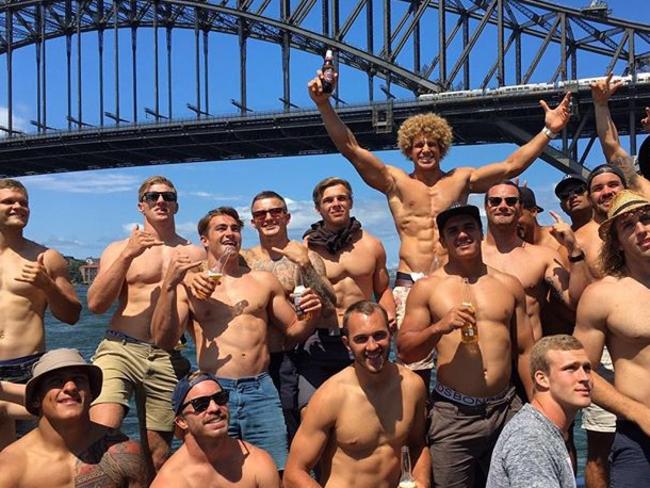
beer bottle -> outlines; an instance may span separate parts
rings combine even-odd
[[[324,93],[332,93],[334,88],[334,77],[335,71],[333,63],[333,54],[332,50],[328,49],[325,54],[324,63],[321,69],[322,75],[321,84],[322,82],[322,88]]]

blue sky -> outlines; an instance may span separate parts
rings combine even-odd
[[[354,213],[367,230],[381,238],[387,250],[389,267],[396,264],[398,241],[384,196],[364,185],[349,163],[338,155],[168,165],[37,176],[21,178],[29,189],[32,214],[26,236],[74,257],[98,256],[109,242],[126,237],[133,225],[142,219],[136,208],[137,188],[142,180],[153,174],[162,174],[173,180],[179,192],[180,209],[177,215],[177,227],[182,235],[197,243],[196,223],[206,211],[220,205],[231,205],[242,211],[247,224],[244,234],[244,247],[257,244],[257,236],[249,224],[248,206],[253,195],[261,190],[272,189],[287,197],[292,215],[291,236],[297,239],[309,225],[318,219],[311,202],[311,190],[320,179],[334,175],[348,179],[354,188],[355,198]],[[261,80],[259,86],[249,83],[249,105],[257,110],[278,109],[277,94],[282,92],[279,75],[269,67],[280,60],[276,46],[249,45],[249,77]],[[514,144],[452,148],[442,164],[444,170],[459,166],[477,166],[502,159],[517,148]],[[522,177],[537,194],[539,204],[546,209],[558,209],[552,188],[563,175],[539,159]],[[302,107],[311,107],[305,84],[321,63],[316,57],[293,52],[292,100]],[[235,111],[227,100],[237,97],[237,81],[223,76],[228,59],[222,65],[212,62],[211,82],[223,87],[224,96],[211,95],[211,112],[221,114]],[[16,126],[26,128],[31,117],[35,91],[28,76],[21,76],[20,83],[16,82]],[[349,69],[342,69],[342,97],[349,102],[363,102],[367,94],[355,86],[366,87],[365,78]],[[609,1],[614,16],[648,22],[650,17],[638,18],[638,2]],[[210,40],[211,54],[216,50],[237,61],[236,38]],[[580,77],[600,76],[604,65],[602,61],[593,64],[588,56],[579,59]],[[396,151],[377,153],[386,162],[410,171],[412,164]],[[65,108],[62,96],[50,109],[48,121],[62,128]],[[25,73],[33,60],[33,50],[26,56],[15,55],[17,73],[24,62]],[[93,75],[84,71],[84,99],[92,97]],[[174,98],[175,107],[184,107],[186,102],[193,103],[193,94],[183,93]],[[586,165],[593,166],[603,161],[599,149],[595,146]],[[0,86],[0,125],[6,122],[4,88]],[[49,85],[64,90],[64,77],[52,75],[48,80]],[[123,115],[130,117],[130,101],[127,94],[120,105]],[[151,95],[145,91],[139,100],[142,106],[153,107]],[[560,2],[573,7],[584,6],[588,0]],[[178,55],[178,63],[193,63],[193,56]],[[93,122],[92,111],[85,108],[85,120]],[[129,51],[129,44],[120,37],[121,49]],[[129,58],[125,57],[123,64],[128,79]],[[540,219],[543,223],[551,223],[546,211]],[[89,47],[84,49],[84,60],[93,53]],[[524,46],[525,55],[532,56],[530,46]],[[183,79],[175,80],[175,87],[182,86]],[[179,35],[179,43],[190,42]],[[4,72],[4,61],[0,60],[0,69]],[[397,96],[410,96],[396,91]],[[164,114],[166,105],[161,102]]]

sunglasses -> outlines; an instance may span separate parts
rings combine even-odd
[[[519,197],[513,197],[515,196],[511,197],[488,197],[487,200],[488,204],[493,207],[496,207],[500,205],[503,200],[506,204],[511,207],[515,205],[519,202]]]
[[[253,219],[257,220],[261,220],[266,217],[267,213],[271,215],[271,217],[276,218],[282,215],[287,211],[283,208],[272,208],[270,209],[254,211],[253,210],[252,215]]]
[[[583,195],[586,191],[586,186],[584,186],[580,185],[572,188],[564,189],[563,191],[559,192],[559,198],[562,200],[568,199],[574,196],[578,196]]]
[[[211,401],[213,401],[219,406],[224,406],[228,404],[229,398],[229,392],[225,390],[222,390],[212,395],[199,397],[198,397],[191,400],[181,405],[180,412],[189,405],[191,404],[196,414],[197,413],[201,413],[208,409]]]
[[[157,202],[161,195],[165,202],[177,202],[177,193],[170,191],[161,192],[151,191],[143,194],[142,200],[150,203]]]

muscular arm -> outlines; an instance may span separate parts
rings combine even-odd
[[[427,412],[426,405],[428,393],[423,383],[419,378],[415,378],[410,389],[416,397],[416,414],[413,425],[409,433],[409,445],[410,457],[414,460],[412,472],[417,484],[418,488],[426,488],[430,487],[431,481],[431,456],[425,441],[426,435],[426,420]]]
[[[545,271],[544,280],[551,289],[551,290],[562,302],[566,306],[574,311],[575,306],[571,299],[570,286],[571,279],[575,280],[573,285],[577,285],[579,278],[585,276],[582,274],[572,277],[566,268],[562,264],[562,259],[559,253],[549,248],[545,248],[544,251],[547,255],[547,261]]]
[[[270,322],[277,327],[293,342],[299,342],[307,338],[315,326],[320,315],[320,300],[316,294],[312,291],[312,296],[307,305],[303,304],[300,307],[306,312],[303,319],[299,320],[292,305],[290,304],[280,283],[271,273],[266,273],[271,289],[271,297],[268,308]],[[303,294],[303,299],[307,297],[307,294]]]
[[[526,299],[524,290],[520,283],[515,278],[510,279],[509,287],[512,291],[515,297],[515,312],[511,320],[511,329],[513,332],[513,354],[516,354],[517,362],[517,371],[529,399],[532,398],[533,383],[530,374],[529,358],[531,350],[535,341],[532,328],[526,312]]]
[[[323,309],[335,310],[336,300],[336,295],[330,282],[327,278],[325,265],[321,257],[316,253],[312,251],[308,251],[309,261],[305,266],[300,268],[300,270],[303,280],[303,285],[314,290],[320,297],[322,301]]]
[[[513,178],[519,175],[532,164],[535,159],[540,155],[550,140],[547,136],[540,132],[527,143],[519,148],[504,161],[487,165],[473,170],[470,175],[470,193],[484,193],[493,185],[503,180]],[[539,102],[545,112],[545,127],[555,133],[560,132],[566,125],[569,119],[570,93],[567,93],[559,105],[552,111],[544,101]]]
[[[76,323],[79,319],[80,313],[82,308],[75,291],[70,281],[68,270],[68,263],[62,255],[53,249],[50,249],[45,252],[44,258],[44,263],[51,278],[51,283],[44,287],[43,290],[47,298],[49,308],[54,316],[65,323],[72,324]]]
[[[0,401],[5,401],[13,403],[24,404],[25,396],[25,390],[26,386],[23,384],[18,384],[7,381],[0,381]]]
[[[435,347],[443,333],[436,328],[437,323],[432,325],[432,319],[428,304],[428,300],[434,288],[429,281],[430,279],[425,281],[421,280],[415,283],[408,295],[404,319],[397,335],[397,345],[399,358],[405,363],[412,363],[427,357],[431,351]]]
[[[127,272],[132,262],[133,258],[124,252],[126,246],[125,242],[116,242],[108,246],[101,256],[98,274],[88,290],[87,297],[88,307],[94,314],[101,314],[106,312],[119,295],[125,280]]]
[[[396,306],[391,288],[389,286],[389,280],[390,280],[386,266],[386,254],[383,245],[377,240],[376,262],[373,277],[373,291],[378,304],[382,306],[387,313],[390,327],[394,331],[396,327]]]
[[[319,460],[335,427],[338,414],[338,408],[342,402],[339,389],[330,386],[336,386],[328,384],[316,391],[310,402],[303,419],[292,443],[285,469],[283,480],[284,488],[321,488],[320,484],[310,477],[309,473]]]
[[[256,453],[254,460],[253,458],[254,466],[256,471],[255,476],[257,488],[281,488],[281,482],[277,467],[269,454],[259,448]]]
[[[0,485],[4,488],[19,488],[21,479],[25,469],[25,456],[16,455],[13,451],[8,453],[6,449],[0,453]]]
[[[169,282],[166,277],[161,286],[160,293],[153,313],[151,323],[151,333],[154,344],[162,349],[170,351],[177,345],[186,327],[190,315],[188,293],[191,293],[182,285],[177,285]]]

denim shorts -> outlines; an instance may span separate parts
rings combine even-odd
[[[287,432],[282,409],[278,393],[269,374],[261,373],[260,375],[235,379],[218,377],[221,387],[229,392],[230,396],[228,404],[229,408],[229,436],[247,441],[269,453],[273,459],[279,470],[284,470],[288,453]]]
[[[26,384],[28,380],[32,378],[32,370],[33,366],[44,353],[38,353],[32,355],[6,360],[0,360],[0,380],[21,384]]]
[[[646,487],[650,481],[650,438],[634,423],[630,421],[618,420],[617,425],[617,430],[610,454],[610,488],[635,488]]]

